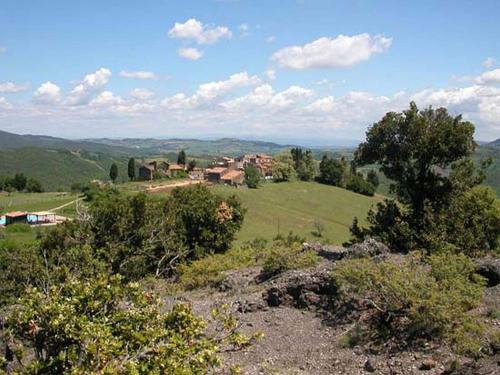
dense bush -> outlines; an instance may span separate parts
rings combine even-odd
[[[160,276],[171,273],[179,262],[202,257],[208,254],[224,252],[229,248],[242,223],[244,211],[235,196],[224,199],[213,194],[205,186],[186,189],[175,189],[167,200],[150,200],[143,194],[128,196],[111,189],[96,194],[85,212],[77,219],[63,224],[50,231],[40,240],[40,249],[48,253],[61,251],[69,247],[89,246],[95,257],[109,266],[112,272],[119,273],[131,278],[139,278],[149,274]]]
[[[31,287],[11,311],[6,321],[7,330],[2,337],[10,337],[6,344],[19,360],[19,370],[28,374],[60,374],[64,373],[81,374],[115,374],[119,373],[138,374],[166,373],[173,374],[205,374],[221,364],[218,353],[222,345],[231,343],[235,345],[248,343],[249,339],[234,331],[237,321],[223,312],[215,311],[213,316],[221,318],[223,330],[219,335],[225,339],[215,339],[205,334],[206,322],[195,316],[187,305],[175,305],[171,311],[166,313],[160,301],[150,292],[143,291],[138,284],[123,285],[120,276],[98,278],[87,282],[70,279],[61,285],[52,287],[45,293]]]
[[[358,174],[352,174],[347,178],[346,185],[346,189],[354,192],[368,196],[373,196],[375,193],[376,187],[371,183],[365,180],[362,175]]]
[[[452,344],[458,352],[479,356],[486,343],[486,336],[482,322],[471,310],[479,306],[483,293],[483,281],[474,272],[474,266],[471,260],[463,254],[441,253],[430,256],[425,262],[418,256],[414,254],[402,262],[378,261],[371,259],[342,260],[333,270],[333,277],[347,297],[360,298],[368,303],[375,313],[379,315],[379,319],[373,320],[374,328],[382,334],[383,328],[389,329],[390,334],[405,332],[409,338],[424,337],[440,338]]]

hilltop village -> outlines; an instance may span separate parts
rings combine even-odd
[[[179,163],[171,164],[165,161],[150,160],[141,164],[138,171],[138,176],[139,180],[148,181],[164,178],[174,178],[187,177],[192,180],[199,181],[204,181],[214,184],[224,184],[236,187],[243,186],[245,178],[245,168],[252,164],[259,172],[262,178],[269,180],[273,178],[272,167],[274,162],[273,157],[265,154],[246,154],[235,158],[225,156],[215,159],[212,164],[207,168],[196,167],[195,163]]]

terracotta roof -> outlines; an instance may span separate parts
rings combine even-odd
[[[228,169],[224,167],[214,167],[216,168],[207,169],[206,172],[209,173],[221,174],[225,173]]]
[[[232,180],[243,176],[243,172],[238,170],[231,170],[223,176],[223,179],[226,180]]]
[[[25,212],[18,211],[14,211],[5,214],[6,217],[12,217],[10,218],[16,217],[20,217],[25,216],[29,213]]]
[[[146,168],[146,169],[154,171],[154,167],[155,166],[151,165],[147,164],[149,165],[143,165],[139,167],[142,168]]]
[[[185,168],[180,165],[176,164],[172,164],[170,165],[169,165],[168,169],[171,170],[185,170],[183,169]]]

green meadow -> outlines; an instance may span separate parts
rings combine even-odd
[[[212,186],[213,192],[223,195],[237,194],[247,210],[243,227],[238,236],[237,243],[260,237],[270,240],[280,233],[286,235],[290,230],[309,240],[316,240],[340,244],[349,239],[349,228],[355,216],[364,224],[368,210],[383,198],[379,196],[368,197],[335,187],[312,182],[301,182],[275,183],[269,182],[262,185],[259,189],[235,188],[220,185]],[[314,234],[316,230],[315,225],[316,221],[325,227],[321,238]]]

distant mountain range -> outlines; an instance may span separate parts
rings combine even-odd
[[[114,139],[110,138],[74,140],[38,135],[21,135],[0,131],[0,175],[11,175],[17,172],[23,172],[28,176],[38,178],[47,190],[66,190],[75,182],[86,182],[92,179],[107,179],[109,168],[112,163],[117,163],[121,172],[120,178],[125,179],[127,159],[131,157],[138,159],[156,156],[162,156],[173,160],[181,149],[189,156],[209,160],[221,155],[234,156],[250,153],[265,153],[273,155],[295,146],[262,141],[243,140],[232,138],[224,138],[215,140],[138,138]],[[500,196],[500,138],[492,142],[482,143],[473,158],[478,161],[486,157],[492,157],[494,161],[487,174],[487,184],[493,187]],[[353,148],[325,148],[313,149],[315,157],[319,159],[326,151],[333,156],[352,156]]]
[[[295,147],[292,145],[281,145],[273,142],[242,140],[233,138],[225,138],[214,140],[184,139],[163,139],[147,138],[145,139],[137,138],[115,139],[103,138],[101,139],[88,139],[82,140],[85,142],[102,144],[107,146],[127,148],[134,150],[139,154],[144,155],[155,155],[171,153],[176,153],[183,150],[189,155],[198,156],[211,156],[218,155],[237,156],[247,153],[262,153],[275,154],[285,149]]]

